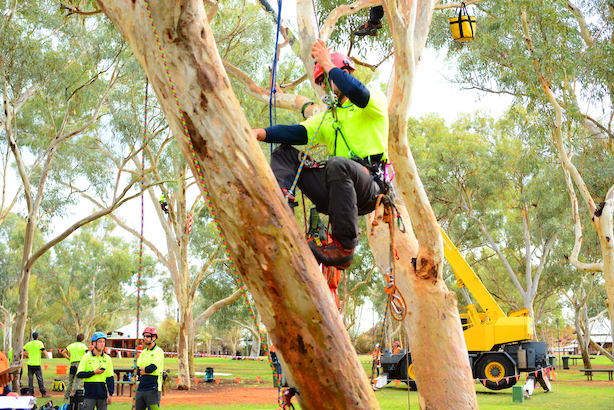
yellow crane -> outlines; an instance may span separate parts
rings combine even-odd
[[[516,384],[521,371],[528,373],[529,381],[525,387],[525,391],[532,392],[535,383],[540,383],[546,392],[550,390],[549,377],[543,373],[550,364],[546,343],[534,341],[533,324],[528,308],[506,314],[501,308],[468,263],[465,260],[445,232],[441,229],[444,245],[444,255],[456,277],[459,289],[465,300],[466,313],[460,315],[464,334],[474,378],[480,379],[487,388],[495,390],[509,388]],[[403,352],[393,356],[386,348],[381,358],[382,369],[388,380],[398,379],[404,381],[412,388],[416,388],[411,353]]]

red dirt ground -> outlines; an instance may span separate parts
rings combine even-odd
[[[166,391],[162,398],[162,407],[165,404],[202,404],[204,400],[211,405],[223,405],[235,403],[268,403],[277,404],[278,390],[269,384],[262,383],[262,385],[254,384],[247,385],[245,384],[239,385],[233,382],[223,383],[218,385],[212,384],[204,384],[200,383],[189,390],[178,390],[174,388]],[[133,399],[126,393],[122,396],[113,396],[113,402],[128,402]],[[49,391],[48,393],[52,395],[52,399],[60,399],[64,393],[60,392]]]
[[[277,403],[278,389],[264,383],[260,385],[256,383],[239,385],[234,382],[229,381],[225,383],[222,381],[220,385],[210,384],[204,384],[200,383],[189,390],[178,390],[174,388],[166,391],[162,398],[162,407],[165,404],[202,404],[204,400],[211,405],[226,405],[234,403],[269,403],[273,404]],[[589,381],[570,380],[566,381],[554,381],[553,389],[558,384],[566,384],[583,385],[606,388],[611,387],[611,381]],[[129,402],[133,400],[125,393],[123,396],[113,396],[113,402]],[[54,400],[59,399],[63,396],[63,392],[48,391]],[[36,389],[37,397],[39,392]]]

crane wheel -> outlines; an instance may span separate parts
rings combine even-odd
[[[477,377],[485,380],[485,387],[486,387],[492,390],[499,390],[508,388],[516,384],[517,381],[515,371],[515,367],[511,360],[506,355],[498,353],[484,355],[477,365]]]
[[[411,356],[409,356],[409,365],[405,357],[399,362],[399,366],[400,380],[406,383],[409,388],[409,390],[413,391],[417,391],[417,387],[415,379],[415,375],[413,362],[411,360]]]

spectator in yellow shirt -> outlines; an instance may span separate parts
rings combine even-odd
[[[32,340],[25,344],[23,348],[25,356],[28,360],[27,367],[28,365],[28,382],[29,394],[34,395],[34,385],[33,381],[35,375],[37,379],[42,398],[52,397],[47,393],[44,383],[41,366],[42,360],[42,354],[46,352],[43,342],[38,340],[39,334],[36,332],[32,332]]]
[[[81,333],[76,336],[76,341],[70,344],[64,349],[62,349],[61,354],[70,361],[69,379],[67,387],[65,391],[64,397],[67,401],[72,394],[73,386],[75,391],[79,389],[80,379],[76,377],[78,367],[81,359],[88,350],[88,346],[83,343],[84,335]]]

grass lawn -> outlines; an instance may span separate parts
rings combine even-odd
[[[570,370],[556,370],[557,379],[552,382],[553,391],[545,394],[541,388],[536,389],[532,397],[521,404],[512,402],[512,389],[493,391],[476,384],[476,390],[480,409],[485,410],[531,409],[538,410],[614,410],[614,381],[607,381],[607,374],[595,374],[592,381],[587,381],[583,373],[579,371],[584,365],[570,365]],[[241,377],[242,385],[232,385],[234,390],[244,387],[272,387],[272,372],[267,361],[232,360],[223,358],[197,358],[195,361],[196,371],[204,374],[206,367],[214,367],[214,377],[222,379],[222,384],[231,385],[235,382],[236,377]],[[409,392],[405,383],[399,383],[398,387],[392,382],[383,389],[375,393],[383,410],[419,409],[417,392]],[[255,402],[251,404],[207,405],[207,392],[202,393],[202,405],[186,404],[165,405],[163,397],[162,408],[172,410],[204,409],[217,410],[238,410],[277,409],[277,402],[263,403]],[[56,364],[66,365],[68,361],[60,359],[43,359],[43,365],[47,365],[44,374],[46,386],[50,391],[52,382],[56,377],[67,381],[67,375],[56,375]],[[605,357],[598,357],[592,361],[594,368],[613,366]],[[118,367],[127,367],[132,365],[133,359],[114,359],[114,365]],[[175,374],[177,370],[177,359],[166,359],[165,367]],[[120,403],[112,403],[112,409],[127,410],[131,408],[131,404],[126,402]],[[370,372],[369,356],[361,356],[360,359],[366,371]],[[45,399],[37,399],[38,406],[45,403]],[[524,385],[524,377],[518,383]],[[28,374],[24,374],[26,384]],[[295,403],[295,408],[301,408]]]

